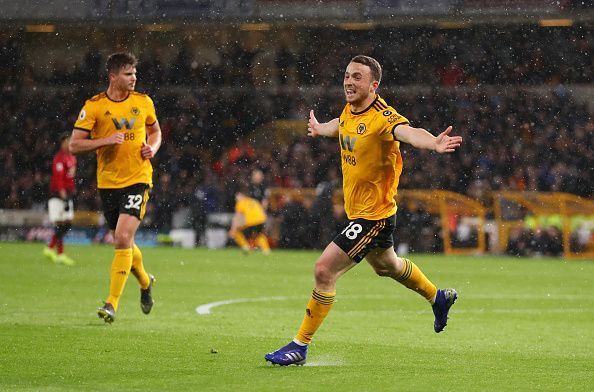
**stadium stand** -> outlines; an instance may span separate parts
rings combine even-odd
[[[435,131],[450,123],[466,141],[459,152],[447,157],[404,147],[405,172],[400,185],[402,189],[441,189],[464,194],[482,203],[489,219],[494,219],[492,191],[565,192],[591,199],[594,192],[594,122],[592,114],[593,30],[588,23],[549,28],[527,23],[506,26],[483,24],[454,26],[416,25],[395,27],[381,24],[369,30],[347,30],[339,27],[295,26],[262,31],[246,31],[224,23],[199,30],[174,24],[172,29],[117,29],[109,46],[104,38],[107,30],[96,29],[92,44],[76,42],[77,29],[65,27],[61,37],[6,28],[0,33],[0,55],[13,61],[0,63],[0,85],[2,93],[0,132],[6,137],[0,151],[0,208],[43,210],[47,195],[47,184],[55,134],[71,129],[84,98],[101,89],[105,76],[102,66],[106,55],[115,48],[131,48],[140,56],[138,90],[148,92],[155,99],[165,142],[155,161],[155,188],[145,224],[163,233],[173,228],[176,211],[186,211],[185,224],[203,233],[207,214],[231,212],[236,178],[247,178],[255,166],[264,170],[268,186],[286,188],[319,188],[316,196],[303,203],[287,203],[272,213],[278,221],[278,245],[294,247],[321,246],[330,234],[292,239],[282,233],[281,221],[296,226],[295,219],[342,219],[332,204],[332,192],[339,187],[337,144],[331,140],[310,139],[293,131],[289,138],[279,119],[304,127],[308,110],[313,107],[321,120],[340,113],[342,65],[353,55],[367,52],[384,64],[384,80],[379,92],[410,119]],[[99,204],[94,187],[94,160],[86,158],[79,161],[77,209],[97,211]],[[433,241],[411,246],[412,250],[441,250],[443,245]],[[432,218],[404,211],[402,215],[413,221]],[[269,143],[259,142],[264,131]],[[447,166],[451,169],[445,174],[438,169]],[[64,48],[64,40],[73,42]]]

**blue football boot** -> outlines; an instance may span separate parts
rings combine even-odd
[[[443,331],[447,324],[449,310],[458,298],[458,295],[455,289],[448,288],[446,289],[439,289],[437,292],[435,302],[432,306],[433,312],[435,316],[434,325],[434,329],[436,333]]]
[[[308,346],[302,346],[292,341],[287,345],[276,351],[265,355],[265,360],[277,365],[286,366],[294,364],[295,365],[304,365],[306,361]]]

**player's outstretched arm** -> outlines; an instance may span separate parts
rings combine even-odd
[[[462,136],[448,136],[452,129],[451,125],[436,137],[423,128],[414,128],[407,125],[398,125],[393,131],[394,137],[398,140],[413,145],[414,147],[433,150],[439,153],[445,153],[454,152],[461,144],[462,140]]]
[[[104,146],[118,144],[122,144],[124,140],[124,132],[116,132],[109,137],[96,139],[88,139],[89,133],[78,129],[74,129],[70,139],[69,149],[72,154],[78,154],[93,151]]]
[[[314,110],[310,110],[310,115],[308,125],[308,136],[314,137],[321,136],[334,137],[338,136],[339,130],[339,119],[337,118],[325,123],[319,123],[314,114]]]

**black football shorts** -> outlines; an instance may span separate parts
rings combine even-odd
[[[249,239],[254,238],[258,235],[264,232],[264,224],[260,224],[258,225],[250,226],[242,228],[241,231],[244,235],[245,237]]]
[[[141,220],[143,219],[149,197],[150,188],[148,184],[141,183],[118,189],[99,189],[100,197],[102,201],[103,211],[106,220],[110,229],[115,230],[117,224],[118,218],[120,214],[126,214],[134,216]]]
[[[379,220],[369,220],[358,218],[354,220],[350,220],[348,224],[332,241],[338,246],[356,263],[360,262],[372,249],[376,248],[387,249],[394,245],[393,237],[393,233],[395,229],[395,215]]]

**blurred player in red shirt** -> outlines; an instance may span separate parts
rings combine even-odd
[[[71,226],[74,214],[72,197],[75,191],[75,185],[74,180],[75,176],[77,159],[74,155],[69,152],[69,148],[70,136],[66,134],[60,138],[60,149],[54,157],[52,165],[52,175],[50,183],[50,198],[48,204],[49,219],[51,223],[55,225],[54,233],[50,242],[47,247],[43,249],[43,254],[51,260],[58,263],[62,263],[66,265],[73,265],[74,261],[63,253],[63,238]]]

